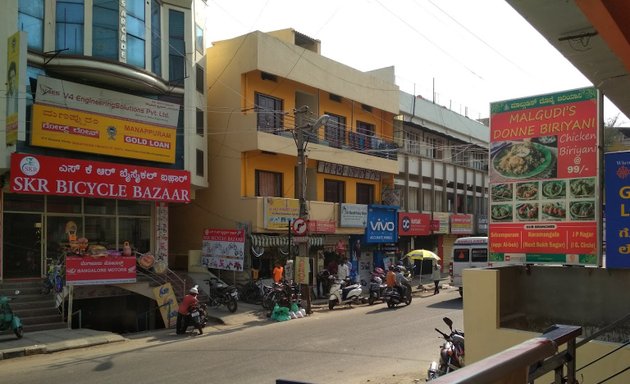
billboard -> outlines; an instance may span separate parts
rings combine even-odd
[[[499,102],[491,104],[489,177],[490,185],[489,246],[491,253],[498,257],[506,253],[523,254],[529,263],[596,264],[599,244],[597,224],[599,215],[599,158],[598,154],[599,136],[598,108],[601,97],[595,88],[584,88],[557,93]]]
[[[630,216],[630,152],[605,153],[606,207],[606,260],[605,264],[606,268],[630,268],[630,230],[628,227],[628,219]]]
[[[368,220],[365,234],[367,243],[396,243],[398,240],[397,211],[397,207],[393,206],[371,205],[368,208]]]
[[[239,271],[243,271],[244,255],[245,231],[241,229],[205,229],[203,234],[202,249],[202,265],[205,267],[226,270]]]

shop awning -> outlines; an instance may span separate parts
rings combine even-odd
[[[252,245],[256,247],[286,247],[288,244],[288,236],[278,236],[258,234],[251,234]],[[310,247],[322,246],[324,242],[324,236],[312,235],[314,236],[308,236],[308,243]],[[292,243],[296,244],[291,238]]]

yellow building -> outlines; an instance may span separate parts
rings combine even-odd
[[[197,192],[194,204],[173,210],[170,222],[179,223],[171,233],[171,250],[183,254],[200,247],[202,230],[206,228],[247,229],[255,251],[264,251],[263,265],[252,265],[264,273],[276,258],[287,258],[288,221],[298,215],[297,166],[297,146],[293,135],[296,127],[305,127],[324,114],[329,116],[328,122],[312,133],[306,132],[308,141],[305,197],[308,202],[312,245],[321,247],[346,242],[349,234],[363,234],[364,228],[340,226],[340,204],[382,204],[384,189],[393,186],[393,177],[398,171],[396,147],[393,143],[393,120],[399,109],[399,89],[394,83],[394,67],[368,72],[362,72],[320,55],[320,42],[291,29],[267,33],[255,32],[228,40],[216,42],[207,51],[207,103],[209,189]],[[245,269],[249,264],[250,249],[245,249]]]

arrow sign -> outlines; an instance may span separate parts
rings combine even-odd
[[[307,229],[307,225],[306,221],[302,218],[297,218],[292,222],[291,226],[293,234],[297,236],[302,236],[306,235]]]

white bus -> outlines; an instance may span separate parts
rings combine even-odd
[[[496,254],[490,255],[488,248],[488,236],[479,236],[477,237],[464,237],[456,239],[453,245],[452,254],[452,262],[449,268],[449,272],[451,279],[451,286],[458,288],[461,296],[463,296],[463,288],[462,273],[465,268],[477,268],[497,266],[512,264],[521,264],[525,262],[525,254]]]

